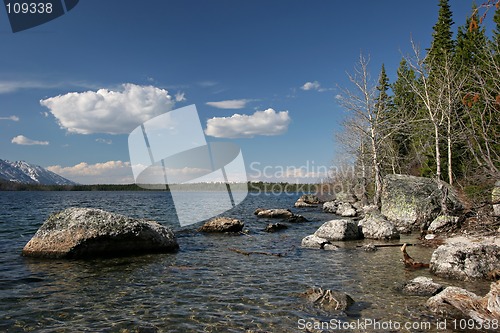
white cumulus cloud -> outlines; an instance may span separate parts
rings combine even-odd
[[[264,111],[257,111],[251,115],[247,115],[235,114],[230,117],[216,117],[208,119],[205,133],[210,136],[222,138],[250,138],[259,135],[269,136],[278,135],[285,133],[291,120],[287,111],[276,112],[274,109],[270,108]]]
[[[210,106],[222,109],[240,109],[245,108],[245,107],[247,103],[252,101],[253,100],[245,99],[235,99],[231,100],[227,100],[214,102],[207,102],[206,104]]]
[[[301,88],[301,89],[306,91],[313,90],[320,90],[321,85],[320,84],[318,81],[315,81],[311,82],[306,82]]]
[[[20,145],[49,145],[49,142],[47,141],[39,141],[30,139],[23,135],[18,135],[11,140],[11,144],[12,143]]]
[[[40,101],[41,105],[47,107],[57,120],[60,126],[71,133],[86,134],[98,133],[117,134],[128,134],[136,127],[147,120],[171,110],[175,103],[166,90],[151,86],[142,86],[128,83],[122,85],[122,89],[118,91],[103,89],[78,93],[74,92],[45,99]]]

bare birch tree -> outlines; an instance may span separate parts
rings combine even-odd
[[[381,203],[382,185],[381,162],[381,148],[385,141],[392,133],[389,124],[394,124],[386,115],[387,110],[381,103],[377,103],[377,96],[376,85],[371,80],[368,67],[369,59],[360,54],[359,61],[356,63],[353,74],[348,73],[348,78],[354,89],[343,88],[339,99],[341,106],[348,112],[348,116],[344,123],[345,129],[359,136],[359,149],[361,153],[361,158],[365,159],[365,151],[370,159],[375,190],[373,201],[374,204],[380,207]]]

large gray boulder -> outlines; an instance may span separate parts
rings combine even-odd
[[[226,217],[218,217],[212,219],[208,221],[202,226],[198,230],[199,232],[212,233],[240,232],[244,228],[244,223],[237,219]]]
[[[353,221],[349,220],[341,219],[343,220],[332,220],[324,223],[314,234],[316,236],[325,239],[329,241],[334,241],[355,240],[360,238],[358,227],[357,223]]]
[[[496,322],[498,324],[500,317],[500,280],[491,284],[489,293],[482,298],[473,293],[461,288],[455,287],[448,287],[438,294],[428,299],[426,306],[432,311],[442,315],[463,318],[463,316],[473,319],[477,324],[483,324]],[[493,331],[497,331],[498,327],[491,327]]]
[[[369,239],[400,239],[400,234],[393,222],[388,221],[383,215],[373,212],[372,213],[366,214],[364,218],[360,221],[358,225],[360,228],[363,237]]]
[[[178,245],[172,230],[154,221],[132,218],[98,209],[88,208],[69,208],[65,210],[51,215],[38,230],[31,240],[27,243],[22,252],[23,256],[50,258],[73,258],[132,255],[146,253],[161,253],[172,252],[178,249]]]
[[[494,244],[457,242],[439,246],[433,253],[430,262],[430,271],[436,275],[443,277],[463,280],[484,279],[488,278],[491,273],[500,267],[500,246]]]
[[[437,181],[433,179],[427,178],[404,175],[391,174],[385,177],[383,183],[383,188],[381,200],[381,213],[390,220],[395,222],[397,227],[400,232],[408,232],[419,229],[423,226],[425,226],[438,216],[441,210],[441,204],[443,196],[443,192],[447,193],[446,205],[449,214],[453,214],[462,210],[463,206],[459,199],[455,190],[447,184],[442,181],[443,190],[439,189]]]

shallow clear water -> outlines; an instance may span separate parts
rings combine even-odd
[[[205,235],[196,232],[197,224],[183,229],[178,225],[171,200],[166,192],[0,192],[0,332],[145,332],[152,328],[159,332],[244,332],[248,330],[276,332],[305,332],[316,320],[333,323],[378,321],[379,325],[399,322],[402,327],[392,332],[450,332],[458,330],[438,330],[435,321],[442,320],[424,309],[425,297],[402,296],[396,289],[399,284],[420,275],[430,276],[427,271],[410,271],[403,269],[399,247],[384,248],[374,253],[366,253],[357,248],[363,241],[339,243],[341,250],[325,251],[300,249],[301,238],[313,233],[324,222],[335,217],[315,209],[292,209],[308,218],[310,222],[289,225],[289,229],[276,233],[262,232],[269,220],[256,218],[252,213],[257,207],[278,208],[291,208],[299,195],[250,195],[241,205],[223,215],[241,219],[250,231],[248,235]],[[22,248],[50,214],[71,206],[100,208],[131,216],[153,219],[174,228],[181,250],[174,254],[159,254],[125,258],[94,260],[45,260],[25,258],[20,255]],[[305,303],[298,294],[313,286],[347,292],[357,302],[345,313],[329,313]],[[437,282],[465,287],[481,295],[487,291],[488,283],[469,283],[441,280],[434,277]],[[432,249],[411,246],[408,251],[416,260],[429,261]],[[328,327],[333,331],[358,332],[392,331],[387,326],[376,329],[372,326],[334,331],[333,324]],[[243,255],[227,249],[281,253],[285,256]],[[404,329],[405,322],[417,325],[429,322],[432,328]],[[411,236],[404,236],[401,241],[412,243],[415,239]],[[193,205],[200,204],[193,198]]]

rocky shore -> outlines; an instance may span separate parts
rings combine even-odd
[[[325,212],[336,214],[339,218],[326,222],[313,234],[305,237],[302,241],[302,248],[329,250],[338,250],[336,242],[366,238],[380,241],[398,239],[401,233],[418,232],[421,236],[421,245],[434,247],[435,249],[428,263],[417,263],[404,251],[404,261],[410,263],[408,269],[429,269],[430,274],[450,280],[450,285],[455,280],[500,280],[500,206],[497,202],[500,197],[500,181],[492,192],[493,205],[482,212],[483,221],[472,212],[465,210],[465,206],[453,188],[444,183],[439,184],[433,179],[402,175],[387,175],[384,180],[381,209],[375,206],[361,206],[353,195],[343,193],[336,199],[322,203],[322,208]],[[401,289],[404,294],[420,296],[433,296],[424,303],[429,310],[440,315],[471,319],[479,324],[493,320],[500,320],[500,281],[492,282],[489,293],[482,297],[463,289],[452,286],[445,287],[424,276],[403,283]],[[309,196],[300,198],[295,207],[303,207],[302,202],[311,202],[315,199]],[[369,244],[362,249],[368,251],[376,250],[377,246]]]

